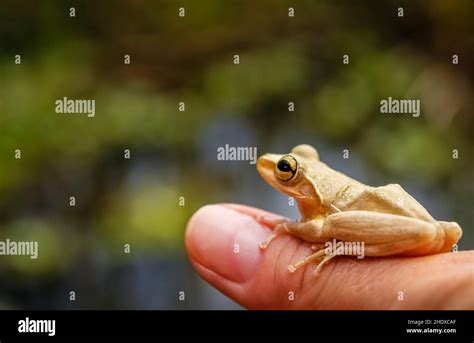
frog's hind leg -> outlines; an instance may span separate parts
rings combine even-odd
[[[316,260],[321,259],[322,259],[317,265],[317,267],[315,271],[315,275],[318,276],[324,265],[328,263],[331,259],[337,256],[336,254],[328,254],[326,253],[326,249],[322,249],[306,257],[298,262],[294,264],[290,264],[288,267],[289,272],[292,273],[304,266]]]
[[[338,240],[349,242],[364,242],[366,247],[372,245],[386,248],[377,250],[377,255],[371,256],[383,256],[404,254],[409,255],[422,255],[439,252],[445,242],[445,234],[441,225],[437,222],[429,222],[413,218],[398,215],[365,211],[348,211],[330,215],[327,218],[322,229],[325,234],[333,237]]]
[[[463,231],[462,230],[460,226],[455,222],[451,222],[439,221],[438,223],[440,224],[444,231],[446,237],[445,239],[445,243],[441,250],[443,252],[447,252],[452,251],[453,246],[457,243],[462,236]]]
[[[323,258],[325,255],[325,249],[322,249],[306,257],[294,264],[290,264],[288,267],[289,272],[293,273],[294,272],[304,266],[310,263],[315,260]]]
[[[384,256],[393,255],[414,256],[440,252],[448,252],[452,251],[453,245],[457,243],[462,234],[462,231],[458,224],[454,222],[439,222],[445,234],[439,234],[441,230],[438,230],[438,235],[431,242],[426,240],[424,244],[420,244],[420,238],[415,236],[397,241],[385,243],[366,246],[364,250],[366,256]]]
[[[326,245],[323,243],[315,243],[313,244],[312,244],[310,248],[311,248],[312,251],[317,251],[323,248]]]
[[[317,277],[321,271],[323,266],[328,263],[331,259],[337,256],[336,254],[329,254],[331,255],[326,255],[320,263],[318,264],[316,269],[314,273]]]

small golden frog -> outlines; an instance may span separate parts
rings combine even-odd
[[[287,268],[292,272],[314,260],[321,260],[316,269],[318,274],[323,265],[339,254],[321,247],[330,241],[347,242],[363,242],[364,256],[387,256],[391,255],[416,256],[449,252],[462,236],[462,230],[456,222],[437,221],[412,197],[398,183],[379,187],[367,186],[329,167],[320,161],[318,153],[314,148],[308,145],[297,145],[288,155],[266,154],[258,158],[257,169],[261,176],[273,187],[296,200],[302,217],[299,222],[261,218],[262,223],[274,227],[273,233],[260,247],[264,250],[279,233],[287,233],[298,237],[308,242],[315,243],[312,248],[316,252]]]

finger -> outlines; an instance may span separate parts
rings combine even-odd
[[[473,307],[472,274],[473,253],[452,253],[412,258],[368,258],[361,260],[349,257],[337,257],[324,268],[319,277],[315,277],[310,266],[292,274],[288,272],[287,266],[312,253],[310,245],[290,235],[279,235],[264,252],[257,247],[271,232],[256,219],[268,213],[257,209],[239,205],[224,204],[205,206],[195,213],[188,224],[186,234],[186,246],[192,263],[200,275],[224,293],[242,305],[249,308],[310,309],[379,309],[398,308],[402,309],[461,308]]]
[[[288,221],[289,218],[266,211],[257,208],[244,205],[240,204],[224,203],[219,205],[227,207],[225,208],[233,209],[240,213],[245,214],[254,218],[259,222],[264,225],[273,230],[277,224]]]
[[[278,221],[279,220],[283,220],[287,219],[286,217],[270,212],[264,210],[249,206],[240,204],[228,203],[223,203],[218,205],[221,206],[225,207],[229,209],[232,209],[242,214],[244,214],[257,219],[257,218],[264,217]]]

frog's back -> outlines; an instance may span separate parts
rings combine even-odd
[[[322,162],[318,162],[309,171],[311,178],[314,182],[317,189],[322,199],[322,203],[328,207],[336,201],[339,197],[344,196],[345,191],[350,188],[352,192],[361,192],[367,186],[331,168]]]
[[[436,221],[418,201],[411,196],[398,184],[391,184],[379,187],[371,187],[357,181],[331,168],[322,162],[318,161],[309,171],[321,197],[322,202],[330,212],[337,211],[368,211],[393,214],[414,218],[430,222]]]
[[[369,211],[373,212],[394,214],[432,222],[436,221],[433,218],[421,204],[404,190],[399,184],[389,184],[389,185],[378,187],[365,186],[361,188],[354,188],[348,187],[346,191],[335,199],[334,205],[342,211]]]

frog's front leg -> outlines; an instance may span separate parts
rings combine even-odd
[[[266,241],[260,244],[260,249],[266,249],[272,240],[282,233],[287,233],[298,237],[306,241],[314,243],[321,243],[326,241],[330,239],[331,237],[323,235],[322,226],[323,228],[324,220],[322,219],[315,219],[307,221],[301,222],[290,221],[283,219],[273,220],[266,218],[261,218],[260,221],[262,223],[269,226],[274,226],[273,232]]]
[[[284,223],[278,224],[274,229],[272,233],[267,239],[267,240],[263,242],[260,244],[260,248],[263,250],[265,250],[272,241],[280,234],[286,232],[288,232],[286,226],[286,222]]]

